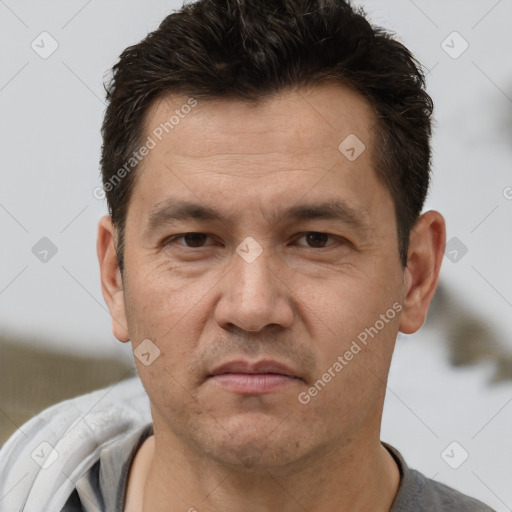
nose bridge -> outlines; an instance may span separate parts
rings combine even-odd
[[[272,260],[273,251],[264,243],[248,237],[238,246],[234,255],[230,272],[218,308],[218,321],[222,323],[232,323],[248,331],[257,331],[269,324],[277,324],[288,325],[293,315],[285,293],[286,288],[276,276],[275,267],[280,263]]]
[[[258,242],[252,237],[247,237],[237,248],[233,263],[233,278],[231,284],[233,299],[239,302],[242,307],[256,309],[266,306],[270,308],[274,299],[276,285],[274,275],[270,268],[271,261],[270,250],[266,244],[262,241]]]

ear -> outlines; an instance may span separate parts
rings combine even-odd
[[[98,227],[97,248],[97,252],[100,268],[102,293],[109,309],[112,319],[112,328],[114,336],[121,342],[129,341],[130,337],[128,332],[126,318],[122,278],[117,259],[114,241],[115,241],[116,232],[110,215],[106,215],[100,219]]]
[[[405,271],[403,310],[400,321],[399,330],[405,334],[411,334],[415,332],[424,324],[430,303],[437,287],[440,269],[444,253],[446,241],[446,230],[444,218],[438,211],[428,211],[421,216],[411,231],[407,267]]]

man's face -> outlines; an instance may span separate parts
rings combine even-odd
[[[148,114],[145,132],[157,142],[143,161],[129,205],[125,236],[124,306],[114,311],[115,321],[127,327],[134,350],[144,340],[150,340],[145,359],[157,358],[147,365],[136,358],[138,372],[151,401],[157,443],[180,442],[190,450],[228,464],[271,466],[333,454],[339,447],[378,438],[385,384],[400,320],[398,310],[403,299],[404,273],[400,265],[393,200],[388,190],[376,176],[371,159],[373,111],[360,95],[339,85],[331,84],[282,94],[254,107],[232,100],[200,102],[159,140],[151,133],[189,99],[172,96],[154,105]],[[270,359],[289,366],[297,378],[211,377],[215,367],[237,359],[252,362]],[[186,217],[174,220],[162,211],[183,201],[216,210],[222,219]],[[284,211],[304,205],[313,206],[336,201],[343,206],[334,217],[287,217]],[[352,137],[339,149],[340,143],[353,133],[366,147],[363,153]],[[170,239],[190,232],[197,235]]]

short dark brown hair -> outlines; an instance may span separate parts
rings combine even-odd
[[[421,65],[404,45],[393,38],[393,33],[370,24],[363,9],[351,7],[350,1],[336,0],[201,0],[185,5],[165,18],[156,30],[148,34],[141,42],[125,49],[112,69],[111,80],[105,85],[108,103],[102,127],[101,173],[109,210],[118,234],[116,251],[120,269],[123,274],[125,221],[138,165],[134,165],[132,172],[126,172],[126,163],[143,143],[145,116],[156,100],[168,94],[183,94],[202,100],[228,98],[254,103],[290,87],[314,85],[324,80],[335,80],[354,89],[371,102],[376,115],[376,137],[371,152],[375,171],[389,189],[394,201],[401,263],[406,266],[410,232],[421,213],[430,183],[431,151],[430,147],[432,100],[425,90],[425,77]],[[114,180],[124,166],[123,179]]]

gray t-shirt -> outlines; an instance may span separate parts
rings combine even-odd
[[[140,446],[153,432],[153,424],[149,423],[144,426],[129,432],[125,438],[110,445],[102,450],[99,460],[76,483],[76,487],[61,512],[124,512],[125,494],[129,469],[134,456]],[[445,485],[429,479],[417,471],[409,468],[398,451],[390,445],[383,443],[395,460],[400,470],[401,482],[390,512],[496,512],[481,502],[465,495]]]

